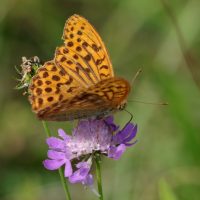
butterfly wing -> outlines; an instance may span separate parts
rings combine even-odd
[[[72,98],[68,100],[62,100],[59,104],[54,107],[52,107],[44,112],[38,113],[38,117],[45,120],[58,121],[62,121],[71,120],[95,116],[103,116],[113,111],[117,111],[122,104],[122,102],[126,103],[126,99],[130,91],[130,84],[125,80],[121,78],[112,78],[102,81],[86,90],[83,90],[78,93]],[[59,113],[55,116],[54,113]]]
[[[130,88],[128,82],[122,79],[118,79],[114,78],[113,68],[106,49],[99,35],[88,21],[82,17],[77,15],[72,15],[67,21],[64,28],[63,38],[65,45],[56,49],[54,60],[46,62],[37,72],[37,73],[33,78],[29,88],[30,98],[29,98],[32,105],[32,109],[40,119],[58,121],[69,120],[102,114],[109,111],[117,108],[127,96]],[[123,92],[116,91],[121,87],[118,82],[123,85],[122,82],[126,85]],[[109,87],[115,83],[115,90],[110,90]],[[109,100],[109,95],[113,96]]]
[[[67,71],[68,73],[79,81],[82,86],[89,87],[97,83],[102,80],[110,78],[114,76],[112,65],[108,55],[107,51],[103,42],[98,34],[89,22],[84,18],[78,15],[73,15],[67,20],[64,28],[63,37],[65,45],[57,48],[55,55],[55,64]]]
[[[46,111],[44,110],[48,110],[52,107],[54,107],[59,104],[60,101],[64,99],[69,99],[73,97],[78,91],[83,89],[83,88],[80,84],[64,71],[56,66],[54,62],[52,61],[48,61],[42,67],[38,69],[37,73],[32,79],[32,81],[29,87],[29,94],[30,92],[29,100],[32,106],[32,110],[37,114]]]

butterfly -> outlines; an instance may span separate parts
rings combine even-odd
[[[65,24],[62,38],[64,41],[64,45],[56,48],[54,59],[50,61],[45,62],[43,66],[39,68],[33,77],[29,86],[29,100],[31,104],[33,112],[35,112],[38,118],[42,120],[53,121],[65,121],[86,118],[103,116],[115,111],[123,109],[126,106],[127,98],[131,88],[129,82],[122,78],[114,76],[113,68],[106,48],[100,36],[91,24],[84,18],[75,14],[68,19]]]

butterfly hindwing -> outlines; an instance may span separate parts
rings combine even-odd
[[[32,109],[37,113],[42,110],[47,110],[47,108],[53,107],[57,104],[62,100],[65,99],[69,99],[73,97],[81,88],[81,87],[77,81],[75,80],[69,75],[64,71],[56,66],[53,61],[49,61],[44,64],[44,66],[38,69],[37,73],[33,78],[30,86],[29,87],[29,91],[30,95],[29,98],[32,105]]]
[[[126,101],[126,99],[130,90],[130,86],[128,82],[121,78],[111,78],[104,81],[100,82],[96,85],[91,87],[87,90],[83,90],[79,92],[79,93],[69,100],[61,100],[60,104],[46,111],[39,115],[40,118],[47,120],[52,120],[61,121],[70,120],[88,117],[95,116],[99,116],[107,114],[112,111],[116,110],[119,103],[120,102]],[[59,113],[59,115],[54,115],[54,113]]]

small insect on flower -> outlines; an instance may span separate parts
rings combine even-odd
[[[16,68],[16,70],[22,78],[18,79],[19,83],[16,87],[16,89],[19,89],[28,88],[30,84],[32,78],[36,73],[38,69],[39,68],[43,65],[40,63],[40,59],[36,56],[33,57],[28,59],[26,57],[22,57],[21,72],[20,70]]]
[[[84,18],[78,15],[72,15],[66,22],[63,33],[64,44],[56,49],[54,58],[50,61],[45,62],[43,66],[39,69],[36,74],[32,79],[29,89],[30,96],[29,99],[33,110],[39,119],[47,121],[68,121],[76,119],[80,119],[99,116],[105,116],[115,111],[123,109],[125,107],[131,87],[128,81],[120,77],[116,77],[114,74],[112,65],[105,46],[100,36],[90,23]]]
[[[130,142],[135,138],[137,131],[137,125],[132,123],[128,122],[123,129],[119,130],[119,126],[116,125],[113,121],[113,117],[111,116],[104,119],[94,120],[81,120],[73,131],[71,136],[66,134],[63,129],[59,129],[58,132],[59,138],[55,137],[51,137],[47,139],[47,143],[49,147],[48,154],[48,158],[43,163],[45,168],[49,170],[56,170],[65,164],[65,170],[64,174],[66,178],[68,178],[71,183],[80,183],[91,186],[93,183],[93,177],[90,171],[92,164],[93,159],[97,156],[104,155],[117,161],[125,151],[127,147],[132,146],[136,141]]]

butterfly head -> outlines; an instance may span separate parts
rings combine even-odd
[[[122,101],[120,105],[118,105],[117,109],[120,110],[124,110],[127,104],[127,100],[123,100],[125,101]]]

